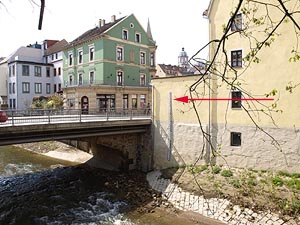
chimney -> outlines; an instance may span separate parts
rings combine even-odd
[[[102,28],[105,24],[105,20],[103,18],[101,21],[101,26]]]
[[[117,16],[113,15],[111,17],[111,22],[115,22],[116,21],[116,17]]]
[[[99,22],[98,27],[101,28],[102,20],[103,19],[99,19]]]

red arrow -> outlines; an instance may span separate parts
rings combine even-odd
[[[174,100],[185,103],[188,103],[190,101],[222,101],[240,101],[244,100],[249,101],[271,101],[275,99],[273,98],[190,98],[187,96],[182,96],[184,97],[175,98]]]

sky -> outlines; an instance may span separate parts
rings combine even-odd
[[[114,15],[118,18],[129,15],[133,13],[139,21],[146,31],[147,27],[147,22],[149,18],[153,38],[156,42],[157,46],[156,57],[156,63],[160,63],[178,65],[178,56],[183,46],[189,57],[190,57],[208,42],[208,20],[201,15],[209,5],[209,0],[192,0],[182,1],[176,0],[172,1],[154,0],[150,1],[134,0],[116,0],[112,1],[90,0],[46,0],[46,5],[43,22],[42,30],[38,30],[39,10],[39,6],[32,3],[40,4],[40,0],[1,0],[0,11],[0,56],[7,56],[22,46],[49,39],[58,40],[65,39],[70,42],[86,31],[94,27],[98,23],[99,19],[111,20],[111,16]],[[204,51],[200,56],[204,58],[208,58],[208,51]]]

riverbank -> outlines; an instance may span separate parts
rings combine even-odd
[[[53,158],[67,161],[80,164],[80,163],[84,163],[91,159],[93,157],[91,154],[87,153],[68,145],[61,142],[53,141],[48,141],[50,142],[45,142],[29,143],[14,145],[16,146],[24,149],[31,152],[47,156]]]

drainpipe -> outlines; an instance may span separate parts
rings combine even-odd
[[[172,130],[173,132],[172,121],[172,92],[169,92],[169,103],[168,120],[168,125],[169,129],[168,130],[168,149],[167,160],[169,161],[171,160],[172,144],[173,134]]]

